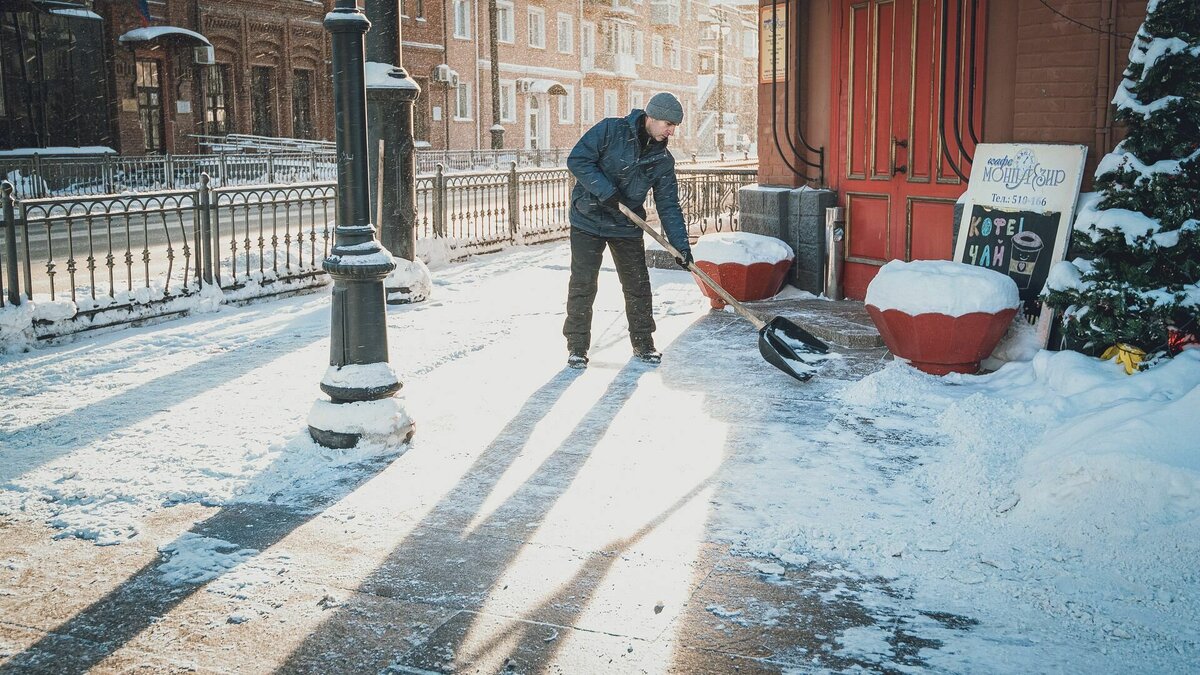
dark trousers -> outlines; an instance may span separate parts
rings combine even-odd
[[[652,314],[652,296],[643,238],[601,237],[589,234],[573,227],[570,231],[571,257],[571,272],[568,290],[567,313],[563,331],[570,351],[585,351],[591,346],[591,326],[599,272],[605,247],[609,248],[624,292],[630,339],[635,349],[653,348],[652,334],[656,327]]]

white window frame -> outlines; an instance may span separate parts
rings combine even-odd
[[[595,93],[594,88],[588,87],[581,87],[580,104],[581,108],[580,118],[581,122],[587,124],[591,124],[595,122]]]
[[[671,45],[670,60],[672,69],[677,70],[681,70],[681,54],[682,48],[681,41],[677,38],[671,38]]]
[[[644,64],[644,45],[645,39],[644,32],[640,29],[635,29],[634,34],[633,52],[635,64],[640,65]]]
[[[471,101],[471,91],[470,84],[466,82],[460,82],[456,90],[454,117],[455,121],[468,121],[472,120],[471,114],[472,110]],[[466,115],[461,114],[465,109]]]
[[[569,125],[574,123],[574,109],[575,103],[574,86],[570,85],[563,85],[567,92],[565,96],[556,97],[558,100],[558,120],[559,124]]]
[[[604,94],[604,117],[617,117],[619,114],[619,93],[614,89],[605,89]]]
[[[515,42],[515,11],[513,2],[506,0],[497,0],[497,41],[501,43],[512,44]]]
[[[588,21],[581,21],[581,30],[580,53],[584,65],[589,67],[594,64],[595,52],[596,26],[594,22]]]
[[[641,91],[630,91],[630,109],[645,109],[644,93]]]
[[[545,49],[546,39],[546,31],[545,10],[540,7],[529,6],[527,9],[527,18],[528,40],[530,48]]]
[[[500,100],[500,121],[503,123],[515,123],[517,120],[517,98],[516,85],[514,81],[509,81],[501,80],[499,84]]]
[[[456,39],[462,39],[467,40],[471,39],[471,0],[454,0],[453,7],[453,13],[454,21],[453,34]]]
[[[557,49],[559,53],[566,54],[571,54],[574,50],[574,26],[573,15],[560,12],[557,15]]]
[[[652,66],[661,68],[663,64],[664,41],[662,35],[656,35],[652,36],[651,55]]]

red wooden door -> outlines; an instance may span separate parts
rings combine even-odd
[[[970,64],[969,51],[963,49],[971,16],[966,12],[962,23],[955,13],[960,2],[949,0],[946,87],[941,87],[942,0],[840,0],[835,83],[839,109],[833,126],[838,145],[836,156],[831,158],[833,182],[846,209],[846,261],[843,283],[848,297],[861,299],[879,267],[891,260],[946,259],[952,257],[953,205],[967,186],[950,164],[969,176],[969,165],[964,155],[974,149],[967,128],[975,129],[978,110],[969,93],[970,70],[976,68],[976,88],[981,90],[982,45],[976,40],[976,63]],[[954,115],[957,85],[959,115]],[[943,142],[952,152],[943,154]]]

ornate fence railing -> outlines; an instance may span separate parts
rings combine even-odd
[[[40,155],[0,156],[0,177],[13,183],[18,200],[85,195],[109,195],[198,188],[202,174],[207,174],[213,183],[220,186],[309,182],[336,179],[335,152],[320,150],[316,151],[271,151],[259,153],[123,156],[112,154],[99,157],[92,155],[44,157]]]
[[[420,149],[415,152],[417,173],[432,174],[440,164],[445,172],[464,171],[501,170],[514,162],[520,167],[555,167],[564,165],[570,150],[561,148],[537,149],[510,149],[444,150]]]
[[[190,312],[216,296],[231,300],[276,294],[326,284],[322,263],[333,244],[337,188],[333,181],[251,186],[219,186],[202,174],[198,187],[120,195],[16,199],[10,182],[3,185],[3,221],[0,225],[0,312],[12,306],[28,305],[33,336],[47,338],[160,316]],[[569,228],[568,215],[573,178],[566,169],[519,169],[512,164],[506,172],[449,173],[439,168],[433,175],[416,178],[416,234],[418,253],[439,247],[451,261],[498,250],[513,243],[532,243],[564,237]],[[692,236],[737,228],[738,188],[754,181],[754,170],[679,171],[680,197]],[[0,314],[0,337],[6,333],[4,314]]]

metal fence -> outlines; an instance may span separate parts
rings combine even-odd
[[[113,154],[100,157],[83,155],[43,157],[39,155],[0,158],[0,177],[13,182],[18,200],[85,195],[108,195],[199,188],[201,174],[207,174],[216,186],[289,183],[336,180],[335,152],[330,151],[273,152],[229,154],[123,156]]]
[[[539,150],[512,149],[444,150],[420,149],[416,151],[416,169],[418,173],[432,174],[440,164],[444,171],[467,171],[500,170],[515,162],[519,167],[555,167],[564,165],[570,149],[552,148]]]
[[[206,283],[222,290],[227,299],[276,294],[327,283],[321,264],[332,246],[336,209],[336,182],[328,181],[280,185],[220,186],[202,175],[197,188],[118,195],[15,199],[11,184],[4,184],[0,255],[0,307],[35,301],[34,334],[44,339],[104,326],[190,311]],[[445,247],[451,261],[501,249],[513,243],[534,243],[566,236],[573,178],[566,169],[520,169],[513,165],[503,172],[450,173],[439,167],[433,175],[416,178],[416,235],[419,245]],[[737,229],[738,188],[755,181],[755,170],[679,170],[680,200],[692,235]]]

